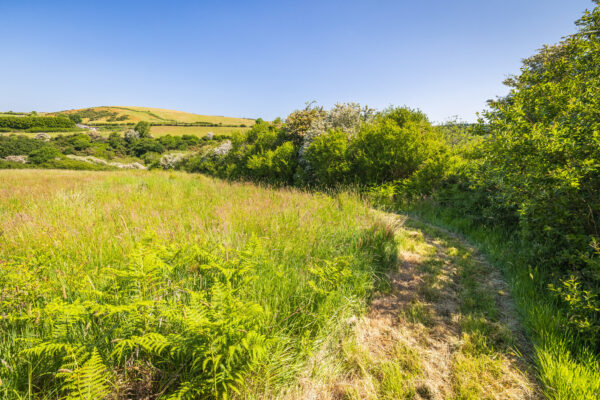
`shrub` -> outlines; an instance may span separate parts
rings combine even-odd
[[[127,144],[127,143],[123,137],[117,132],[111,132],[107,140],[108,143],[111,148],[118,152],[125,152]]]
[[[274,150],[268,150],[264,152],[250,156],[247,163],[247,167],[250,171],[251,176],[257,179],[267,181],[273,183],[283,183],[290,184],[292,183],[297,161],[296,150],[291,142],[286,142]]]
[[[92,146],[92,141],[89,135],[85,134],[74,134],[72,135],[60,135],[52,139],[51,142],[56,146],[61,149],[71,148],[74,151],[84,151]]]
[[[47,145],[29,153],[29,162],[33,163],[38,165],[54,159],[62,155],[60,151],[56,148],[52,146]]]
[[[356,181],[363,184],[375,184],[408,178],[418,169],[421,164],[441,146],[434,129],[427,120],[422,118],[422,113],[403,108],[389,110],[380,115],[375,123],[365,126],[351,143],[348,151]]]
[[[350,169],[351,165],[347,157],[348,141],[347,134],[341,131],[331,131],[317,137],[308,148],[305,154],[305,159],[310,168],[307,172],[311,181],[318,185],[333,186],[348,182]]]
[[[0,127],[23,130],[34,128],[43,128],[47,129],[54,128],[67,128],[72,129],[76,127],[74,122],[64,116],[50,117],[28,116],[16,117],[18,116],[5,116],[0,118]]]
[[[133,154],[139,157],[146,153],[150,152],[159,153],[163,153],[165,149],[163,145],[159,141],[149,138],[141,138],[133,143],[132,150]]]
[[[68,114],[67,117],[76,124],[81,124],[82,122],[82,118],[80,114],[74,113],[70,113],[72,114]]]
[[[143,154],[141,158],[146,166],[151,166],[158,163],[161,158],[161,154],[154,152],[148,152],[144,154]]]
[[[51,159],[40,166],[45,168],[56,169],[81,170],[88,170],[95,171],[112,170],[117,168],[108,165],[98,164],[77,160],[65,158],[59,159]]]
[[[0,158],[12,155],[27,155],[34,150],[36,150],[45,146],[45,144],[43,141],[37,140],[21,135],[12,135],[8,136],[0,136]]]

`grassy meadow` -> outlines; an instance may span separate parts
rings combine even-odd
[[[199,137],[202,137],[211,132],[215,135],[230,135],[234,132],[245,132],[249,130],[249,127],[216,127],[194,126],[153,126],[151,129],[151,133],[153,137],[160,137],[168,135],[176,136],[191,135]]]
[[[197,398],[267,394],[273,396],[293,381],[315,350],[351,316],[363,312],[381,273],[392,264],[395,251],[393,231],[356,196],[344,193],[334,197],[291,190],[273,190],[247,184],[232,184],[196,175],[160,172],[90,172],[22,170],[0,172],[0,284],[3,290],[0,305],[0,397],[8,399],[105,398],[146,398],[151,395],[178,398]]]
[[[20,170],[0,172],[0,283],[2,290],[0,305],[0,396],[7,399],[249,398],[296,399],[302,398],[395,399],[442,398],[534,399],[539,392],[527,351],[528,346],[515,316],[498,274],[461,240],[423,223],[373,210],[365,200],[347,191],[332,195],[225,182],[200,175],[153,171],[104,172]]]

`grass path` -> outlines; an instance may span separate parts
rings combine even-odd
[[[373,300],[368,314],[361,319],[349,322],[348,331],[338,343],[337,359],[313,363],[315,367],[291,397],[326,399],[534,399],[541,398],[532,365],[532,350],[519,324],[514,304],[501,274],[494,268],[470,245],[452,233],[405,216],[388,215],[390,222],[395,227],[399,257],[397,268],[389,273],[389,287],[378,294]]]

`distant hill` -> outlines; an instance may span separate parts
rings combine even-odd
[[[203,115],[196,114],[179,111],[156,108],[129,106],[102,106],[82,109],[75,109],[46,114],[46,115],[67,114],[79,114],[82,118],[82,123],[91,125],[100,124],[123,124],[136,123],[143,120],[157,125],[182,124],[214,125],[233,126],[249,126],[254,125],[254,119]]]

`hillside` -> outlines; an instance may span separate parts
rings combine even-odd
[[[250,126],[254,124],[254,120],[247,118],[237,118],[231,117],[202,115],[180,111],[155,108],[128,106],[102,106],[82,109],[67,110],[53,113],[49,113],[46,115],[67,114],[79,114],[82,118],[83,124],[125,124],[136,123],[140,121],[147,121],[153,124],[162,124],[166,125],[173,124],[223,125],[228,126]]]

